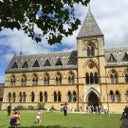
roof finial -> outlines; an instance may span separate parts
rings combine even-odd
[[[19,54],[22,55],[23,55],[23,53],[22,48]]]

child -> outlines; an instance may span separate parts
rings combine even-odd
[[[36,117],[38,124],[41,122],[42,116],[42,112],[40,108],[39,107]]]
[[[18,120],[20,119],[20,113],[16,111],[17,112],[13,112],[15,113],[11,116],[10,123],[11,126],[14,126],[14,128],[18,128],[16,127],[19,126],[21,124]]]

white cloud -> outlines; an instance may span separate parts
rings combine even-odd
[[[126,0],[121,1],[113,0],[91,0],[90,5],[91,10],[100,28],[104,35],[105,39],[104,38],[105,43],[105,47],[110,47],[123,45],[127,45],[128,39],[127,35],[128,33],[128,27],[127,23],[128,19],[128,1]],[[50,46],[45,39],[40,43],[37,44],[37,43],[33,41],[24,34],[25,33],[21,31],[13,30],[13,31],[5,29],[4,31],[0,32],[0,56],[2,59],[0,60],[3,64],[3,59],[5,63],[10,61],[10,60],[15,53],[18,54],[22,50],[24,55],[25,54],[32,54],[48,52],[52,51],[62,45],[56,45]],[[73,33],[73,35],[69,37],[64,37],[61,43],[68,47],[67,48],[65,47],[61,50],[65,51],[77,48],[77,41],[76,39],[79,32],[81,26],[79,26],[79,29]],[[88,10],[88,7],[84,7],[81,5],[77,6],[76,7],[76,16],[80,18],[83,23],[83,19],[84,20]],[[4,75],[5,68],[4,70],[4,68],[0,70]],[[1,77],[0,82],[3,81],[4,76],[0,76]],[[37,31],[39,31],[38,28]]]

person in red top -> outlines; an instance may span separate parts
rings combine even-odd
[[[10,125],[13,125],[15,128],[21,124],[18,120],[20,120],[20,113],[16,111],[15,111],[13,115],[11,117],[10,121]]]

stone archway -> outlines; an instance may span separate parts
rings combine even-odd
[[[92,105],[97,106],[99,105],[99,99],[97,95],[93,92],[89,92],[91,93],[88,95],[88,105]]]

